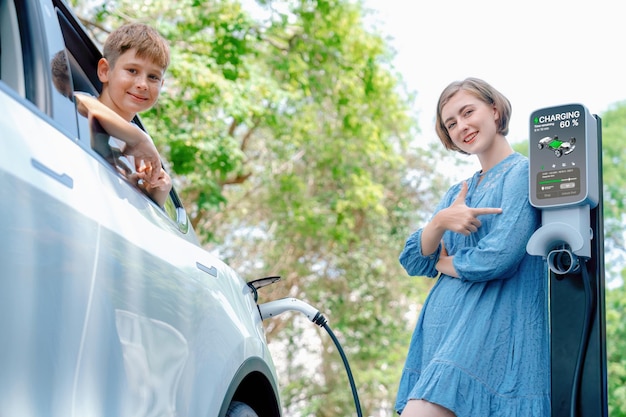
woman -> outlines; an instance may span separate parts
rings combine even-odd
[[[396,411],[404,417],[448,416],[467,417],[507,416],[538,417],[550,415],[548,322],[547,313],[547,276],[543,258],[528,255],[525,250],[528,239],[539,226],[541,216],[528,202],[528,159],[512,149],[506,138],[511,111],[509,100],[483,80],[470,78],[450,84],[442,93],[438,101],[436,127],[439,138],[447,149],[477,156],[482,169],[467,180],[450,188],[427,224],[409,237],[399,260],[410,276],[439,277],[422,308],[411,342],[397,397]]]

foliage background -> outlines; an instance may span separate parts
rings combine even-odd
[[[113,1],[73,0],[72,5],[96,40],[103,42],[110,30],[128,21],[141,21],[155,26],[171,43],[172,61],[158,105],[141,116],[163,156],[192,223],[206,248],[216,252],[247,280],[278,274],[283,280],[260,291],[260,302],[286,296],[298,297],[319,308],[328,319],[349,358],[365,415],[390,416],[407,345],[420,307],[432,282],[422,278],[408,278],[396,260],[407,236],[424,221],[449,185],[445,173],[464,164],[435,144],[416,144],[412,139],[419,128],[411,106],[414,93],[407,90],[392,64],[393,53],[381,34],[366,24],[367,11],[360,2],[341,0],[262,0],[244,5],[235,0],[119,0]],[[278,366],[286,415],[299,416],[341,416],[354,414],[354,405],[340,357],[328,336],[301,317],[284,315],[266,322],[268,339]],[[618,278],[623,275],[624,231],[624,149],[618,145],[626,139],[626,102],[603,114],[607,273],[613,289],[606,293],[609,372],[610,416],[626,416],[626,342],[625,291]],[[522,151],[527,144],[515,145]]]

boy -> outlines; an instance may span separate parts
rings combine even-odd
[[[99,60],[97,70],[98,76],[103,85],[101,94],[97,99],[83,94],[75,94],[80,111],[96,118],[110,135],[125,141],[124,154],[134,157],[137,172],[129,175],[129,179],[136,182],[159,206],[163,206],[172,187],[171,178],[162,168],[159,154],[150,137],[132,122],[136,114],[149,109],[156,103],[164,80],[164,75],[169,63],[169,48],[166,42],[155,29],[141,23],[131,23],[118,28],[109,35],[103,49],[103,57]]]

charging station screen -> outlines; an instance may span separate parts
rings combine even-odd
[[[538,199],[543,199],[560,198],[579,195],[581,191],[581,187],[580,183],[581,179],[579,168],[574,167],[547,171],[542,171],[537,174],[537,190],[536,195]]]
[[[530,196],[531,204],[536,207],[550,207],[583,203],[587,198],[587,128],[586,124],[588,112],[582,105],[572,104],[536,110],[530,117]]]

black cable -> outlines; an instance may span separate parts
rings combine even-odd
[[[336,346],[340,354],[347,373],[351,388],[355,404],[357,415],[358,417],[362,417],[362,413],[357,391],[353,376],[346,356],[338,340],[330,327],[327,323],[326,319],[320,314],[318,318],[317,314],[313,321],[315,323],[322,327],[326,330]]]
[[[581,264],[581,272],[586,298],[586,305],[585,309],[584,320],[576,366],[573,379],[570,402],[570,417],[576,417],[579,415],[578,410],[578,405],[586,354],[589,343],[590,335],[593,324],[595,305],[595,298],[589,275],[587,268],[587,263],[586,261]]]

